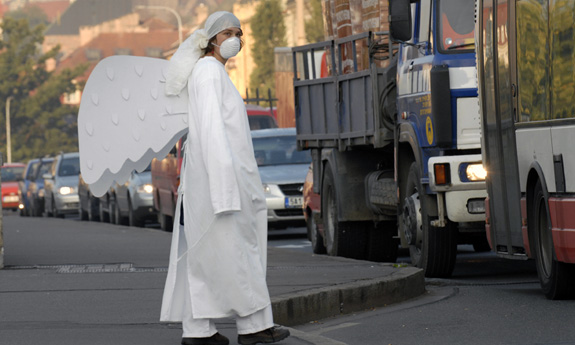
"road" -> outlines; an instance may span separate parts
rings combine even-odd
[[[322,320],[294,327],[293,332],[301,334],[313,344],[351,345],[390,344],[575,344],[575,328],[571,326],[575,320],[575,301],[547,301],[540,290],[533,263],[529,261],[510,261],[497,258],[493,253],[475,253],[470,246],[460,246],[458,260],[453,276],[449,279],[426,279],[426,294],[410,301],[340,317]],[[67,244],[47,252],[45,256],[35,255],[35,261],[8,248],[8,264],[15,263],[19,265],[46,264],[57,265],[70,264],[70,256],[84,257],[85,262],[125,262],[125,256],[118,253],[138,247],[143,249],[130,257],[139,267],[146,267],[159,272],[141,274],[147,285],[154,278],[151,289],[134,288],[129,292],[149,295],[148,303],[131,312],[143,319],[138,325],[145,332],[156,333],[177,338],[178,330],[162,328],[149,320],[154,320],[159,307],[169,244],[169,235],[153,225],[141,230],[117,226],[106,226],[102,232],[87,233],[92,226],[73,217],[63,222],[55,220],[45,223],[54,231],[53,225],[58,225],[58,233]],[[25,334],[25,329],[35,336],[43,330],[34,321],[58,309],[58,305],[42,305],[41,291],[29,295],[38,297],[9,303],[35,304],[34,316],[25,310],[12,309],[10,320],[33,320],[26,322],[0,322],[0,339],[4,331],[17,336]],[[305,227],[270,232],[268,245],[288,250],[311,252],[311,247],[305,236]],[[81,291],[85,285],[94,290],[95,297],[106,293],[97,289],[103,276],[84,274],[80,289],[71,285],[69,291]],[[59,284],[43,278],[41,290],[51,291],[52,296],[62,296],[63,300],[78,298],[74,293],[52,288],[50,284]],[[113,236],[116,240],[100,250],[90,252],[87,240],[100,241],[102,236]],[[110,317],[109,324],[125,322],[120,315],[111,318],[99,304],[92,306],[95,318]],[[7,231],[7,245],[25,245],[16,239],[13,228]],[[53,277],[58,280],[76,278],[68,275],[48,275],[47,271],[39,271],[39,277]],[[28,241],[36,246],[42,246],[43,241],[36,241],[32,238],[18,236],[20,241]],[[125,329],[117,327],[116,332],[110,334],[117,338],[129,337],[121,333]],[[138,285],[138,273],[131,273],[129,283]],[[43,225],[42,219],[29,219],[27,224]],[[7,282],[5,297],[15,294]],[[18,223],[17,215],[9,214],[11,224]],[[233,330],[233,324],[221,325],[225,331]],[[398,261],[405,262],[409,260],[404,251]],[[82,243],[73,235],[83,231]],[[33,233],[22,227],[22,236]],[[163,247],[161,251],[150,249],[159,245]],[[82,303],[70,303],[80,309]],[[40,287],[30,286],[35,292]],[[20,271],[7,271],[12,275]],[[45,236],[37,232],[35,236]],[[135,323],[139,320],[128,320]]]
[[[498,258],[492,252],[474,253],[472,246],[460,245],[458,249],[458,261],[451,279],[426,279],[426,294],[417,299],[395,305],[331,319],[323,320],[296,327],[297,330],[329,340],[328,344],[360,344],[364,345],[399,344],[575,344],[575,301],[548,301],[541,292],[533,261],[514,261]],[[270,245],[296,250],[311,251],[309,243],[303,238],[286,236],[270,237]],[[399,262],[410,262],[407,251],[400,251]],[[305,229],[292,229],[294,233],[301,231],[305,235]]]

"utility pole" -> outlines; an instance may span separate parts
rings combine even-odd
[[[0,269],[4,269],[4,253],[3,234],[3,212],[1,206],[0,209]],[[1,152],[0,154],[0,166],[4,165],[3,164],[3,157]],[[1,174],[0,176],[0,196],[1,194]]]

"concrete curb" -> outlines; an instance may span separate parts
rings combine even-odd
[[[300,325],[312,321],[368,309],[376,307],[381,307],[416,297],[424,293],[425,289],[424,271],[414,267],[398,267],[392,274],[381,278],[361,280],[355,282],[337,285],[272,297],[272,306],[275,323],[286,326]]]

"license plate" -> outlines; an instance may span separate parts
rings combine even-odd
[[[300,197],[286,197],[285,202],[285,207],[288,208],[301,208],[303,205],[303,200],[304,200],[303,196],[298,196]]]
[[[3,198],[3,202],[8,203],[20,202],[19,201],[19,197],[17,196],[6,196]]]

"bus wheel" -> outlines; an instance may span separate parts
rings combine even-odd
[[[406,186],[405,197],[402,203],[401,230],[408,243],[412,264],[425,270],[425,277],[447,277],[451,275],[455,265],[457,248],[457,234],[453,226],[448,223],[447,227],[440,228],[431,226],[431,218],[427,212],[434,206],[435,200],[424,193],[424,189],[421,183],[421,175],[417,162],[413,162],[409,170]]]
[[[540,181],[538,181],[534,188],[532,204],[533,218],[530,223],[532,230],[530,234],[534,243],[533,252],[536,263],[537,271],[541,286],[546,297],[553,300],[562,299],[571,299],[575,297],[575,265],[557,261],[553,241],[547,200]]]
[[[322,212],[324,216],[324,227],[325,245],[327,254],[333,256],[340,256],[358,259],[364,259],[366,256],[366,244],[365,227],[360,222],[342,222],[338,221],[338,209],[337,196],[333,174],[329,165],[326,165],[325,170],[324,180],[322,188]]]

